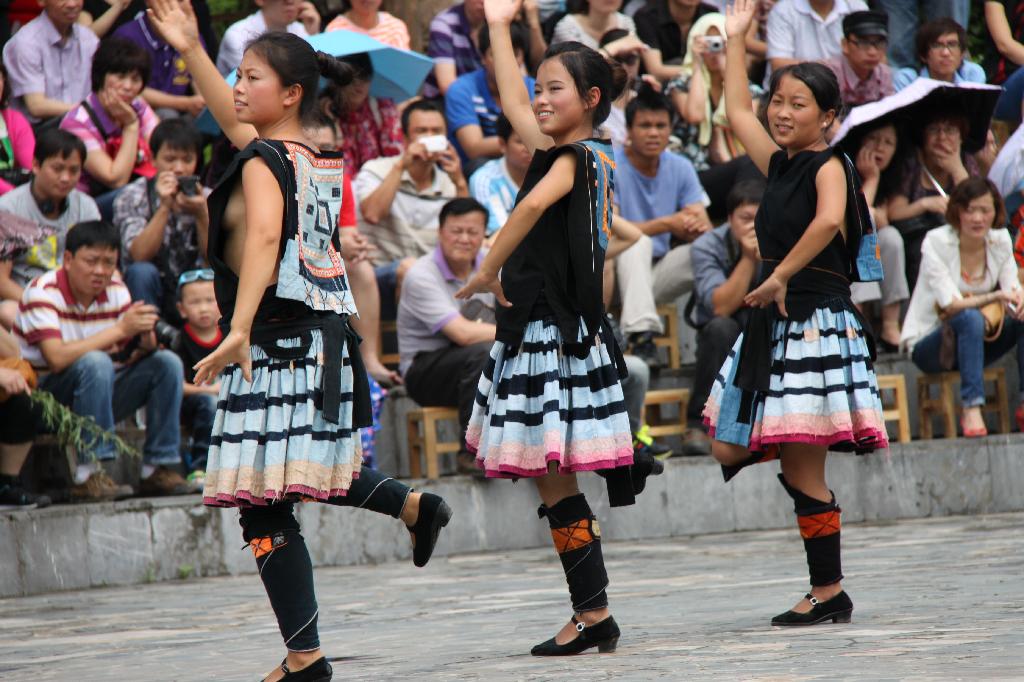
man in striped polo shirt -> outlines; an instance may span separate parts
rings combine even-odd
[[[156,307],[140,302],[133,303],[127,288],[115,274],[120,240],[116,228],[103,221],[87,221],[72,227],[67,233],[62,267],[37,277],[25,288],[14,327],[23,355],[40,373],[40,386],[78,414],[91,417],[102,427],[109,430],[140,408],[146,406],[146,432],[141,493],[146,494],[170,494],[187,492],[187,483],[167,466],[180,463],[178,418],[182,396],[183,367],[176,354],[157,349],[152,329],[157,319]],[[96,441],[86,452],[81,452],[71,492],[72,501],[93,501],[131,495],[131,488],[115,484],[98,464],[115,458],[114,447],[106,441]]]

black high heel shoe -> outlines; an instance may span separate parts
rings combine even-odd
[[[841,592],[825,602],[820,601],[809,593],[804,596],[813,604],[811,611],[804,613],[797,613],[791,610],[777,616],[770,621],[772,626],[811,626],[830,620],[834,623],[850,623],[854,604],[845,591]]]
[[[287,659],[283,659],[280,669],[285,673],[280,682],[331,682],[333,673],[332,667],[325,657],[321,657],[305,668],[301,670],[293,672],[287,667]]]
[[[423,493],[420,498],[419,507],[419,512],[415,525],[406,527],[414,534],[415,542],[413,553],[413,559],[415,567],[423,567],[428,563],[436,544],[441,528],[447,525],[452,515],[452,510],[441,497],[430,493]]]
[[[620,634],[620,630],[612,616],[591,626],[587,626],[573,615],[571,619],[579,633],[576,638],[564,644],[558,644],[554,637],[531,648],[531,655],[538,656],[561,656],[577,654],[596,646],[600,653],[613,653],[616,649]]]

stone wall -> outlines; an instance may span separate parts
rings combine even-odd
[[[9,549],[0,554],[0,598],[61,590],[251,572],[255,569],[250,553],[242,547],[236,510],[206,510],[196,496],[77,506],[60,506],[37,511],[0,513],[0,545]],[[1024,435],[1000,435],[978,440],[934,440],[893,447],[889,455],[829,457],[829,477],[848,523],[935,516],[1024,510]],[[722,481],[719,468],[708,458],[668,460],[665,475],[649,480],[648,488],[634,507],[609,510],[601,479],[591,475],[580,478],[609,540],[653,538],[793,526],[791,502],[775,479],[777,464],[764,464],[743,472],[727,486]],[[456,513],[437,547],[437,556],[543,546],[551,542],[546,524],[534,515],[538,500],[529,482],[476,481],[464,476],[422,483],[422,487],[444,495]],[[409,536],[397,520],[367,512],[306,503],[298,511],[315,565],[346,565],[410,559]]]

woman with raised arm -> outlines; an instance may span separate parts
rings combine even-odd
[[[811,591],[791,609],[771,619],[772,625],[812,625],[826,621],[849,622],[854,605],[841,587],[840,509],[825,480],[825,461],[828,450],[865,453],[888,446],[872,361],[875,347],[850,297],[851,263],[862,236],[855,220],[846,221],[848,180],[843,163],[824,139],[841,106],[838,83],[830,70],[818,63],[798,63],[773,72],[768,94],[767,132],[751,109],[743,43],[757,6],[755,0],[736,0],[726,19],[727,48],[725,92],[730,126],[769,181],[754,224],[764,266],[759,284],[744,300],[754,311],[721,370],[703,412],[714,441],[712,453],[721,464],[727,480],[745,465],[777,458],[781,460],[780,482],[792,498],[808,561]]]
[[[513,209],[477,274],[456,296],[464,299],[477,292],[493,291],[498,301],[496,342],[479,384],[474,411],[467,432],[467,444],[489,477],[534,479],[542,501],[539,514],[546,517],[567,578],[573,611],[572,619],[554,637],[532,648],[532,655],[569,655],[597,646],[600,652],[614,651],[621,631],[609,613],[599,527],[575,477],[578,471],[597,471],[608,479],[611,505],[630,504],[653,469],[651,458],[635,465],[630,428],[620,383],[622,356],[602,313],[602,275],[611,222],[613,158],[609,141],[594,138],[594,129],[603,122],[626,83],[624,70],[577,41],[551,45],[540,65],[532,106],[514,56],[509,29],[521,0],[486,0],[485,7],[503,112],[534,156]]]
[[[341,506],[361,507],[402,519],[412,534],[414,564],[424,566],[452,512],[438,495],[413,493],[406,485],[361,466],[358,429],[370,423],[367,379],[349,317],[356,314],[340,250],[338,227],[343,184],[342,154],[318,151],[306,142],[302,120],[313,112],[320,76],[341,84],[352,81],[351,69],[327,54],[315,52],[307,41],[284,32],[266,32],[247,45],[232,91],[202,48],[189,0],[150,0],[152,24],[183,57],[200,92],[226,135],[240,150],[209,198],[210,217],[208,259],[215,273],[215,288],[226,333],[220,347],[196,365],[195,383],[220,381],[221,386],[208,461],[204,504],[239,507],[244,540],[251,546],[287,650],[286,660],[266,677],[266,681],[328,681],[333,670],[320,651],[311,560],[292,509],[296,501],[315,500]]]

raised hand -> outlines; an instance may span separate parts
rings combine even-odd
[[[751,25],[757,8],[757,4],[756,0],[735,0],[729,6],[728,4],[725,11],[726,19],[726,35],[729,37],[741,37],[745,36]]]
[[[880,175],[881,171],[875,156],[875,147],[872,143],[867,143],[862,146],[857,155],[856,163],[856,167],[863,181],[877,179]]]
[[[156,29],[168,44],[181,54],[190,48],[201,45],[197,21],[190,0],[147,0],[148,8],[148,15],[150,22]]]
[[[484,0],[484,5],[486,20],[490,23],[498,23],[511,24],[517,17],[521,8],[523,0]]]

